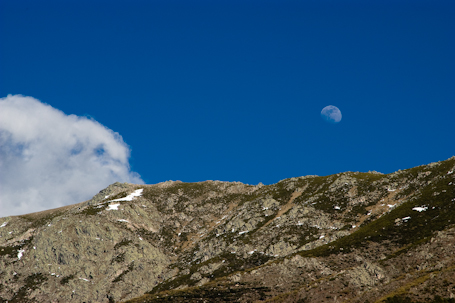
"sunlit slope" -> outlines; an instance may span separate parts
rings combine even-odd
[[[0,287],[0,300],[12,302],[72,301],[81,302],[111,302],[131,299],[136,302],[217,302],[267,300],[287,302],[328,302],[349,300],[356,302],[397,299],[404,295],[416,300],[434,299],[436,295],[450,299],[453,283],[453,254],[454,244],[453,228],[455,197],[455,157],[447,160],[389,174],[350,172],[327,176],[307,176],[282,180],[276,184],[255,186],[234,182],[209,181],[196,183],[170,181],[154,185],[113,184],[88,201],[58,209],[37,213],[0,219],[0,277],[3,282]]]
[[[343,217],[346,224],[340,230],[352,228],[352,217],[363,223],[350,234],[316,248],[293,253],[276,261],[245,271],[247,262],[252,267],[267,261],[267,257],[251,250],[251,255],[236,259],[234,254],[226,254],[221,257],[232,266],[221,266],[224,271],[217,270],[212,277],[224,277],[199,287],[191,287],[186,290],[158,292],[167,289],[174,289],[182,285],[197,285],[192,277],[200,271],[196,265],[187,275],[159,285],[151,292],[152,296],[140,298],[137,302],[158,302],[170,300],[185,301],[204,299],[223,301],[224,296],[227,302],[234,299],[249,301],[248,296],[260,300],[271,297],[275,301],[291,302],[305,299],[316,302],[332,301],[335,297],[362,301],[366,298],[398,302],[412,288],[422,287],[423,298],[439,302],[436,292],[450,297],[451,292],[441,284],[453,285],[450,278],[454,273],[452,252],[429,252],[445,242],[449,248],[454,244],[453,233],[454,207],[455,203],[454,164],[453,158],[447,161],[398,172],[390,175],[347,173],[333,182],[333,177],[315,177],[306,184],[313,194],[309,196],[301,195],[292,203],[308,202],[316,208],[332,214],[332,219]],[[346,280],[341,284],[318,292],[311,281],[314,271],[319,271],[320,279],[324,280],[324,271],[328,281]],[[273,291],[278,281],[287,281],[292,285],[291,292]],[[277,200],[286,195],[281,182],[278,188],[270,187]],[[391,265],[404,263],[403,258],[410,263],[399,270],[395,267],[395,273],[387,273]],[[411,263],[414,268],[423,268],[406,280],[397,273],[410,275],[409,267]],[[284,225],[280,229],[282,237],[292,233],[293,227]],[[382,283],[391,286],[375,292],[369,288]],[[210,260],[202,263],[200,268],[211,266],[217,261]],[[419,258],[405,257],[414,254],[424,255],[425,263]],[[353,200],[346,196],[346,192],[355,192]],[[331,191],[336,183],[346,186]],[[296,234],[303,235],[308,234],[308,228]],[[299,270],[289,270],[293,263]],[[282,273],[276,273],[274,267],[279,267]],[[297,226],[301,226],[303,220],[297,220]],[[354,285],[353,290],[347,287],[350,283]],[[307,279],[299,279],[303,274]],[[351,202],[360,199],[361,203]],[[430,286],[424,284],[431,280]],[[254,235],[254,230],[247,235]]]

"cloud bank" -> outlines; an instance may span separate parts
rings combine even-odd
[[[29,213],[85,201],[110,184],[116,182],[144,183],[139,175],[131,171],[129,165],[130,150],[120,135],[91,119],[67,114],[34,98],[17,95],[9,95],[0,99],[0,217]]]

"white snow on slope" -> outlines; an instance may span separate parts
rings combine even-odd
[[[5,227],[6,226],[8,222],[4,222],[1,226],[0,224],[0,228],[3,227]]]
[[[411,209],[416,211],[420,212],[425,211],[429,208],[427,206],[423,206],[421,207],[415,207]]]
[[[113,204],[109,205],[107,210],[118,210],[118,208],[120,205],[120,203],[116,204]]]
[[[139,189],[135,191],[134,192],[123,198],[116,199],[108,201],[108,202],[121,201],[132,201],[134,198],[142,195],[143,189]],[[106,210],[118,210],[118,208],[120,205],[120,203],[116,203],[118,204],[110,204]]]
[[[123,198],[122,198],[111,200],[108,202],[119,201],[132,201],[134,198],[142,195],[143,189],[138,189],[129,195]]]
[[[23,254],[25,251],[26,250],[21,249],[18,251],[18,255],[17,256],[19,260],[22,258]]]

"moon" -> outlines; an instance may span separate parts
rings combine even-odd
[[[321,116],[326,122],[333,123],[338,123],[341,121],[342,117],[341,111],[335,106],[331,105],[327,105],[329,106],[324,107],[321,112]]]

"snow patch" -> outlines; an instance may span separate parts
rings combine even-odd
[[[123,222],[129,223],[129,221],[124,219],[119,219],[116,221]]]
[[[451,174],[455,171],[451,170],[447,172],[447,174]]]
[[[244,234],[250,232],[248,231],[243,231],[238,233],[240,234],[238,235]]]
[[[142,195],[143,189],[138,189],[129,195],[123,198],[122,198],[111,200],[108,202],[119,201],[132,201],[134,198]]]
[[[108,205],[108,209],[106,210],[118,210],[118,208],[120,205],[120,203],[116,203],[118,204],[112,204]]]
[[[402,218],[402,221],[406,222],[410,219],[412,218],[409,216],[407,217]]]
[[[340,210],[340,207],[338,206],[334,206],[334,209],[339,210]]]
[[[80,278],[78,279],[83,280],[89,282],[90,282],[88,279],[84,278]]]
[[[415,207],[411,209],[416,211],[420,212],[425,211],[429,208],[426,206],[422,206],[420,207]]]
[[[9,222],[4,222],[1,226],[0,224],[0,228],[3,227],[5,227],[8,223]]]
[[[18,251],[18,255],[17,256],[19,260],[22,258],[23,254],[25,251],[26,250],[21,249]]]

